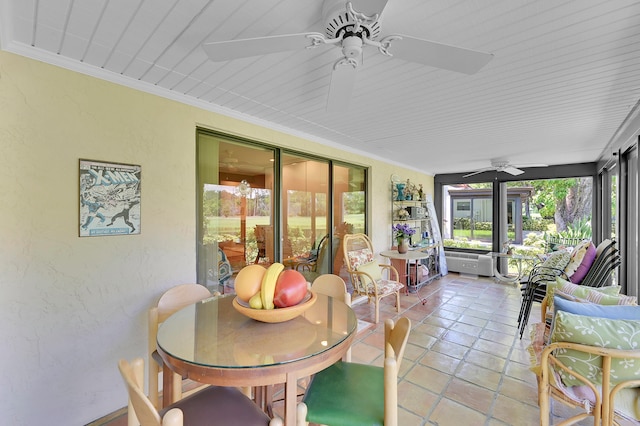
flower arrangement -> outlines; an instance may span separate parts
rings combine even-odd
[[[394,235],[395,239],[398,240],[408,238],[415,234],[416,230],[412,228],[407,224],[395,224],[392,228]]]
[[[397,216],[399,220],[406,220],[408,219],[410,215],[408,211],[406,209],[402,208],[400,208],[397,212]]]

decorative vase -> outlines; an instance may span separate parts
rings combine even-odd
[[[409,244],[409,239],[407,238],[398,238],[397,242],[398,244],[397,248],[398,252],[398,253],[403,254],[408,252]]]
[[[404,183],[396,183],[397,193],[396,201],[403,201],[405,200],[404,191],[406,184]]]

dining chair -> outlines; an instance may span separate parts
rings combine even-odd
[[[204,286],[200,284],[191,283],[187,284],[181,284],[174,287],[162,294],[156,306],[150,308],[148,315],[148,378],[149,398],[154,407],[158,409],[161,408],[161,402],[159,396],[159,381],[158,374],[162,371],[163,365],[163,361],[157,351],[156,339],[159,325],[167,319],[171,315],[182,308],[199,301],[212,297],[212,293]],[[173,403],[182,397],[182,377],[175,373],[173,379],[174,399]]]
[[[341,277],[333,274],[322,274],[315,279],[311,285],[311,289],[317,293],[327,295],[344,303],[349,306],[351,306],[351,295],[347,290],[346,284]],[[306,388],[310,377],[305,377],[300,379],[299,386]],[[347,362],[351,362],[351,349],[349,348],[342,359]]]
[[[129,397],[128,410],[128,426],[225,426],[229,425],[264,426],[283,426],[281,418],[271,418],[238,389],[231,387],[209,386],[158,411],[145,394],[142,386],[144,371],[144,359],[136,358],[131,363],[123,359],[119,361],[118,366],[121,374],[126,385]]]
[[[351,306],[351,295],[347,290],[346,284],[340,276],[332,274],[322,274],[315,279],[312,284],[311,287],[315,292],[329,296]],[[351,349],[349,349],[345,355],[344,360],[350,363],[351,359]]]
[[[357,233],[355,234],[346,234],[343,239],[343,252],[346,268],[351,280],[354,290],[353,299],[357,296],[367,296],[369,304],[372,300],[375,305],[375,323],[379,323],[379,303],[382,298],[389,296],[396,296],[396,310],[400,313],[400,290],[405,287],[399,280],[398,272],[392,265],[380,264],[375,261],[372,243],[367,234]]]
[[[395,324],[390,318],[385,321],[384,367],[348,362],[338,362],[315,374],[298,409],[298,416],[309,422],[326,425],[375,425],[398,426],[398,403],[397,386],[398,374],[411,327],[411,320],[402,316]]]

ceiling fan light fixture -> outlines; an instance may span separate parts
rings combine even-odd
[[[251,185],[247,182],[244,178],[236,188],[237,194],[244,198],[245,198],[250,195],[251,189]]]
[[[361,38],[355,35],[351,35],[344,38],[342,44],[342,52],[346,58],[352,58],[357,60],[361,57],[362,53],[362,48],[363,42]]]

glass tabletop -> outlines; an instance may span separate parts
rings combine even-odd
[[[353,310],[341,301],[319,294],[316,303],[298,317],[282,323],[263,323],[247,317],[237,311],[231,304],[236,295],[232,294],[202,301],[182,309],[171,316],[160,325],[157,335],[157,345],[170,356],[188,362],[216,368],[252,368],[289,363],[319,354],[341,343],[357,329],[357,319]]]
[[[507,258],[517,260],[532,260],[537,258],[535,256],[527,255],[516,254],[512,254],[501,252],[491,252],[489,253],[492,257],[499,258]]]

